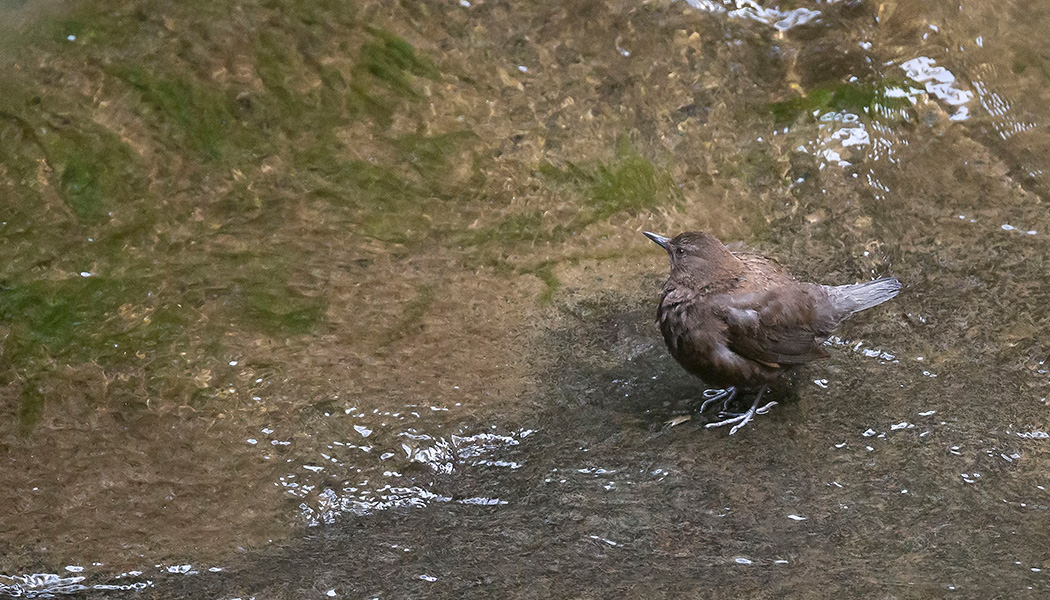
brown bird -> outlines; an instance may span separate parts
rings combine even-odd
[[[705,426],[710,428],[734,423],[730,435],[776,404],[772,402],[760,408],[759,403],[770,382],[796,366],[829,356],[822,344],[840,324],[858,312],[890,300],[897,295],[902,284],[891,276],[864,283],[832,286],[797,281],[772,260],[760,256],[729,251],[718,239],[704,232],[685,232],[671,239],[649,232],[642,233],[665,249],[670,257],[670,271],[657,312],[658,322],[670,354],[689,372],[722,390],[705,392],[701,413],[712,402],[723,399],[723,411],[739,391],[756,394],[749,410]]]

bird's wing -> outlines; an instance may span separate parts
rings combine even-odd
[[[816,312],[815,299],[807,293],[791,294],[768,292],[726,295],[714,301],[714,305],[719,306],[718,313],[726,324],[727,344],[732,351],[748,359],[768,365],[798,365],[829,356],[822,346],[822,341],[827,335],[820,326],[820,318]]]

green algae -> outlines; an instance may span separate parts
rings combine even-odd
[[[141,7],[80,7],[20,34],[28,42],[40,37],[66,68],[85,60],[83,89],[41,95],[38,76],[4,66],[12,75],[0,105],[0,173],[6,182],[4,239],[15,253],[7,263],[0,312],[4,324],[2,379],[21,383],[20,431],[30,433],[47,405],[33,381],[64,378],[51,364],[97,364],[111,374],[141,368],[153,391],[164,390],[176,401],[200,401],[209,391],[178,384],[182,369],[165,360],[194,349],[197,366],[220,360],[230,329],[241,335],[283,338],[306,335],[324,326],[329,297],[305,285],[312,249],[288,232],[287,216],[306,200],[327,203],[331,222],[344,224],[356,239],[369,238],[388,244],[411,244],[432,234],[435,215],[444,215],[481,176],[472,147],[478,139],[471,131],[389,132],[396,112],[425,98],[420,82],[442,77],[434,60],[382,26],[357,24],[355,7],[342,3],[266,2],[282,15],[252,34],[248,56],[262,88],[248,88],[216,79],[200,65],[225,40],[219,21],[230,16],[230,7],[203,2],[149,13]],[[358,124],[370,132],[381,160],[361,160],[336,132]],[[388,332],[393,339],[414,328],[432,302],[434,291],[425,287],[406,307],[405,322]],[[273,236],[272,246],[251,246],[236,252],[225,250],[230,239],[254,242],[260,235]],[[276,157],[281,168],[262,179],[257,165],[261,157]],[[191,29],[199,32],[174,46],[154,42]],[[100,101],[122,107],[117,120],[98,111]],[[453,169],[466,175],[448,178]]]
[[[254,329],[272,336],[291,335],[299,335],[310,333],[322,322],[326,305],[324,298],[306,296],[292,288],[287,286],[263,286],[246,291],[242,296],[240,304],[244,311],[242,320]]]
[[[48,140],[52,157],[60,171],[59,188],[64,199],[79,220],[86,223],[100,223],[123,203],[136,203],[145,193],[146,186],[141,174],[141,168],[133,151],[113,134],[88,122],[81,126],[80,130],[62,131]]]
[[[534,267],[522,269],[521,272],[533,275],[539,279],[544,283],[545,287],[536,300],[541,304],[547,304],[551,302],[555,294],[563,285],[554,272],[555,263],[551,261],[544,261]]]
[[[205,160],[217,160],[222,156],[227,137],[225,131],[232,116],[229,103],[222,94],[187,78],[158,76],[143,68],[127,66],[111,70],[112,74],[125,82],[141,95],[142,103],[149,111],[143,116],[157,120],[157,130],[167,134],[174,148],[185,148],[197,153]]]
[[[676,184],[668,171],[655,165],[651,160],[637,153],[625,141],[620,143],[615,160],[608,164],[600,163],[588,169],[567,160],[561,167],[551,163],[543,163],[537,168],[538,175],[552,184],[575,193],[581,196],[581,209],[567,228],[579,229],[608,218],[618,213],[638,214],[670,204],[680,198]]]
[[[370,37],[360,46],[357,63],[351,74],[351,94],[348,105],[355,112],[377,119],[380,123],[388,124],[399,104],[405,100],[418,100],[422,96],[416,86],[414,77],[436,80],[441,74],[433,61],[418,52],[407,42],[394,34],[375,26],[368,26],[365,30]]]
[[[491,226],[471,231],[464,232],[458,239],[459,243],[470,246],[491,243],[506,245],[524,242],[536,242],[554,239],[554,235],[545,231],[542,211],[536,210],[522,213],[511,214]]]
[[[830,87],[819,87],[789,99],[768,104],[766,109],[777,124],[786,124],[801,118],[812,119],[828,111],[847,111],[859,114],[864,113],[874,116],[887,109],[898,109],[910,106],[908,99],[889,94],[890,89],[911,87],[906,82],[889,80],[883,80],[875,83],[843,83]]]

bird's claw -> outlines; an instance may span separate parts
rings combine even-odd
[[[729,435],[733,435],[753,419],[755,415],[767,413],[772,407],[778,404],[776,401],[772,401],[761,407],[757,407],[766,389],[764,385],[758,392],[754,401],[748,410],[742,413],[736,414],[721,412],[718,417],[722,417],[728,414],[732,414],[732,416],[716,422],[705,424],[705,428],[712,428],[730,424],[734,425],[730,430]]]
[[[755,410],[755,414],[761,415],[769,412],[774,406],[778,405],[778,402],[772,401],[767,404]]]
[[[704,400],[698,412],[703,413],[709,405],[719,400],[723,400],[723,412],[735,396],[737,392],[736,388],[731,386],[727,388],[719,390],[715,389],[709,389],[704,391],[702,395]]]

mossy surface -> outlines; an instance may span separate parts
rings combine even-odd
[[[888,109],[901,109],[910,106],[908,99],[887,93],[891,89],[908,89],[912,86],[904,81],[885,80],[873,83],[843,83],[829,87],[820,87],[786,100],[770,103],[767,108],[777,124],[786,124],[802,117],[812,119],[828,111],[845,111],[857,114],[867,113],[875,117],[882,111]]]
[[[561,167],[550,163],[539,164],[538,173],[542,178],[581,196],[581,210],[566,228],[570,230],[581,228],[606,219],[618,213],[634,215],[653,210],[672,203],[679,198],[675,182],[668,171],[655,165],[651,160],[639,154],[624,140],[618,144],[615,159],[606,164],[600,163],[592,167],[587,167],[566,161]]]

